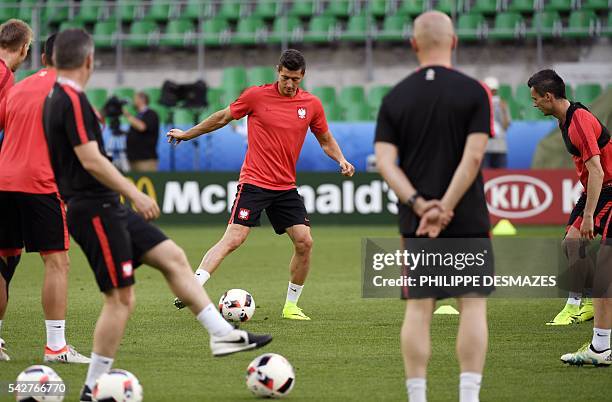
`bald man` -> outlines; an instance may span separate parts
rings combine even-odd
[[[458,42],[450,18],[441,12],[427,12],[416,18],[414,26],[414,36],[411,42],[421,67],[395,86],[384,99],[378,115],[375,142],[377,165],[382,175],[399,198],[399,226],[406,250],[420,242],[419,237],[455,238],[452,246],[462,248],[465,241],[479,242],[490,248],[488,235],[490,227],[480,167],[489,137],[493,135],[491,97],[487,89],[477,81],[453,69],[451,65],[451,55]],[[478,402],[488,337],[486,315],[486,296],[493,291],[493,287],[458,286],[454,287],[427,286],[420,288],[403,288],[403,298],[408,299],[401,337],[402,352],[404,359],[408,397],[410,402],[426,402],[426,371],[431,352],[430,339],[430,321],[437,300],[451,297],[457,299],[461,313],[457,339],[457,354],[461,371],[460,380],[460,402]],[[477,275],[493,275],[492,264],[486,264]],[[450,267],[454,275],[476,275],[469,270],[457,271]],[[428,274],[417,270],[411,271],[410,276]]]

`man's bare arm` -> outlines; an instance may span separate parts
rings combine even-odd
[[[341,173],[346,176],[351,177],[354,173],[354,169],[353,165],[348,162],[344,156],[339,146],[330,131],[326,131],[324,134],[315,135],[322,149],[328,156],[339,164],[341,169]]]
[[[587,187],[586,191],[587,195],[585,207],[583,214],[583,223],[580,230],[581,234],[584,238],[593,239],[595,235],[594,230],[593,218],[600,195],[603,183],[604,174],[599,155],[595,155],[586,161],[585,165],[589,173]]]
[[[167,133],[168,141],[170,143],[174,143],[178,144],[182,141],[190,140],[204,134],[209,133],[223,127],[233,120],[234,120],[229,107],[228,107],[212,114],[200,123],[186,131],[184,131],[174,128]]]

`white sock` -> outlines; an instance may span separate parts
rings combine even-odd
[[[92,353],[91,356],[91,361],[89,365],[85,384],[86,384],[92,391],[98,378],[104,374],[110,371],[113,363],[114,359],[102,356]]]
[[[479,402],[479,393],[482,379],[482,375],[477,373],[469,372],[465,372],[460,374],[460,402]]]
[[[593,328],[593,332],[592,345],[595,351],[600,352],[604,351],[610,348],[610,338],[612,330],[610,329]]]
[[[198,268],[195,273],[195,277],[199,284],[202,286],[209,280],[210,276],[210,275],[206,270],[202,269]]]
[[[406,385],[408,396],[409,402],[426,402],[426,378],[411,378],[406,380]]]
[[[581,298],[582,294],[581,293],[573,292],[569,292],[569,296],[567,300],[567,304],[578,306],[580,306],[581,302]]]
[[[65,320],[45,320],[47,339],[47,347],[53,351],[57,351],[61,349],[66,346],[65,333]]]
[[[304,285],[297,285],[290,282],[289,283],[287,293],[286,302],[288,302],[297,303],[302,291]]]
[[[209,334],[220,337],[226,335],[231,332],[234,328],[226,321],[223,318],[219,312],[211,302],[210,304],[201,311],[197,316],[198,321],[206,328]]]

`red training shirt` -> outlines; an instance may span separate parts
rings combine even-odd
[[[6,95],[8,91],[14,84],[14,75],[13,73],[3,60],[0,59],[0,100],[2,100]]]
[[[56,79],[56,71],[52,69],[44,69],[16,84],[0,102],[0,130],[4,126],[5,133],[0,156],[0,191],[12,191],[39,194],[57,193],[57,188],[50,161],[48,149],[43,127],[43,120],[42,113],[45,99],[51,90]]]
[[[293,98],[280,95],[277,83],[247,88],[229,108],[234,119],[240,119],[248,114],[248,147],[244,163],[241,170],[239,182],[250,184],[272,190],[288,190],[296,187],[296,164],[309,127],[316,136],[329,131],[323,107],[319,98],[299,88]]]
[[[594,156],[600,155],[600,160],[604,175],[603,184],[612,182],[612,145],[609,144],[600,150],[597,142],[601,131],[601,127],[596,117],[588,111],[583,109],[577,109],[574,113],[568,130],[568,134],[571,142],[580,151],[581,157],[572,156],[580,181],[586,190],[587,186],[589,173],[585,163]]]

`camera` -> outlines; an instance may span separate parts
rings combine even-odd
[[[113,96],[108,99],[103,108],[104,113],[108,120],[108,124],[112,134],[116,136],[122,135],[123,133],[120,128],[120,122],[119,118],[122,114],[122,110],[124,105],[128,104],[128,101]]]

